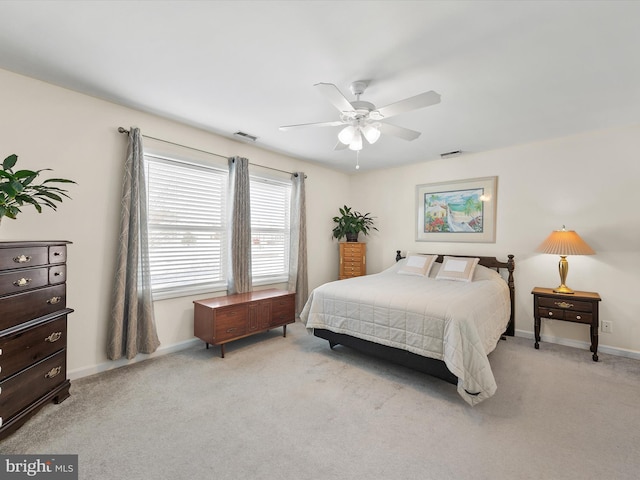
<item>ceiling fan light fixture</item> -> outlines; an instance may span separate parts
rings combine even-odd
[[[348,126],[341,130],[338,135],[338,138],[340,142],[346,145],[350,145],[354,139],[355,138],[356,130],[353,126],[349,125]]]
[[[379,129],[375,126],[371,124],[367,124],[362,130],[362,134],[363,133],[366,139],[370,144],[374,144],[380,137],[381,133]]]
[[[362,137],[362,136],[359,130],[355,130],[355,134],[353,139],[349,145],[349,149],[354,151],[358,151],[362,149],[363,148]]]

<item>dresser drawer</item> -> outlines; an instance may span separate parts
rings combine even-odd
[[[341,273],[345,275],[349,274],[351,275],[360,276],[364,274],[363,270],[361,266],[343,266],[345,267],[341,268]]]
[[[363,273],[359,270],[352,270],[354,271],[349,271],[341,272],[341,276],[340,274],[341,279],[356,277],[363,276]]]
[[[63,350],[35,364],[29,368],[0,382],[0,416],[5,422],[29,404],[61,384],[66,380],[66,350]]]
[[[0,331],[19,324],[48,314],[53,313],[66,307],[66,283],[29,291],[6,297],[0,298],[0,311],[2,314],[0,317]]]
[[[49,247],[49,263],[53,264],[62,263],[66,263],[67,257],[67,249],[66,245],[54,245]]]
[[[592,312],[593,306],[592,302],[577,301],[570,299],[558,299],[542,297],[538,297],[538,305],[541,307],[546,307],[552,309],[570,309],[576,311],[588,312]]]
[[[272,301],[271,314],[271,326],[277,326],[282,325],[287,323],[291,323],[295,321],[295,299],[294,295],[289,295],[277,298]]]
[[[52,285],[66,282],[66,265],[57,265],[49,268],[49,283]]]
[[[343,263],[353,263],[360,264],[364,261],[363,260],[362,256],[345,255],[343,258]]]
[[[0,274],[0,296],[11,294],[45,286],[49,283],[49,267],[42,267],[40,268],[33,268],[8,271]]]
[[[45,265],[49,263],[49,248],[45,246],[40,246],[36,247],[20,247],[0,249],[0,270],[12,269],[33,266]]]
[[[13,332],[0,338],[0,381],[64,348],[66,344],[67,328],[67,316],[63,315],[49,321],[28,328]]]
[[[248,328],[248,308],[246,304],[245,305],[224,308],[217,310],[215,316],[214,339],[216,343],[229,339],[241,336],[246,335]]]

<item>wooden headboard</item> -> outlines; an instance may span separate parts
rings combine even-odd
[[[504,262],[500,261],[495,257],[467,255],[450,255],[455,256],[469,258],[479,258],[479,264],[488,268],[494,269],[500,273],[502,268],[507,270],[507,284],[509,288],[511,305],[510,318],[508,326],[504,333],[505,335],[514,336],[515,332],[515,286],[513,273],[515,269],[514,254],[507,254],[508,261]],[[438,256],[436,262],[442,263],[443,259],[445,255],[441,254],[437,254]],[[396,262],[402,259],[401,251],[397,249]]]

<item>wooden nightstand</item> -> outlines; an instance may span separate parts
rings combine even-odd
[[[539,350],[541,318],[546,318],[586,324],[590,325],[591,347],[593,361],[598,361],[597,349],[598,345],[598,331],[599,325],[598,310],[601,299],[598,293],[577,291],[573,294],[565,294],[555,293],[553,289],[536,287],[532,291],[534,298],[534,324],[535,348]]]

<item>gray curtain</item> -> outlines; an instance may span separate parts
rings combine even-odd
[[[147,204],[142,138],[139,128],[131,128],[129,134],[129,142],[125,166],[122,194],[119,244],[112,313],[108,327],[108,336],[107,353],[109,359],[115,360],[125,356],[130,359],[141,353],[153,353],[160,345],[155,324],[151,286],[148,249]]]
[[[248,159],[236,156],[228,159],[229,169],[229,190],[230,206],[229,221],[230,243],[227,278],[227,293],[231,294],[248,292],[252,290],[251,239],[250,194],[249,163]]]
[[[305,188],[305,174],[302,172],[297,172],[292,175],[291,227],[288,290],[296,292],[296,307],[295,305],[296,317],[301,312],[308,298],[307,252],[306,231],[306,211]]]

